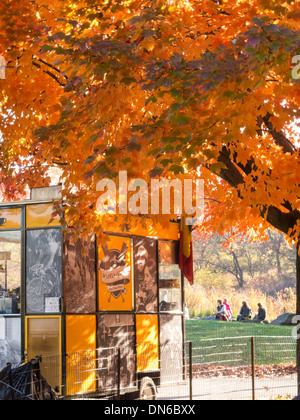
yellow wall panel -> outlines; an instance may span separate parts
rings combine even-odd
[[[60,226],[59,217],[55,217],[52,221],[52,215],[54,210],[53,206],[50,202],[49,204],[44,204],[30,205],[26,206],[26,227],[28,228],[41,227],[45,227]]]
[[[104,244],[98,244],[98,254],[100,266],[99,269],[99,309],[102,311],[131,311],[133,306],[132,281],[133,277],[132,268],[131,245],[131,239],[123,237],[111,236],[109,241]]]
[[[96,315],[71,315],[66,317],[66,348],[68,356],[66,362],[67,380],[67,394],[70,395],[96,391],[97,387],[96,378]]]
[[[21,209],[19,208],[11,208],[9,209],[0,209],[0,229],[20,229],[21,227]]]
[[[179,224],[174,222],[170,222],[167,227],[163,227],[159,224],[154,222],[151,218],[146,217],[142,218],[137,216],[131,216],[130,220],[132,221],[129,227],[125,218],[118,214],[117,221],[115,220],[116,216],[114,215],[105,214],[105,216],[103,216],[101,221],[104,231],[110,233],[116,233],[120,232],[132,235],[152,237],[161,239],[172,240],[179,240],[180,226]],[[128,230],[122,231],[120,226],[126,224]]]
[[[136,315],[136,325],[137,347],[137,370],[140,371],[155,370],[159,369],[159,344],[158,321],[158,315]]]
[[[96,348],[96,315],[70,315],[66,317],[66,342],[67,352],[76,352],[84,350],[92,350]]]

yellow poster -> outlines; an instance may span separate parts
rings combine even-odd
[[[99,311],[131,311],[133,307],[132,276],[131,238],[109,236],[110,240],[103,244],[98,244],[99,270]]]
[[[97,387],[96,366],[96,315],[68,315],[66,318],[66,347],[67,351],[66,368],[66,376],[67,394],[70,395],[96,391]]]
[[[155,370],[159,369],[159,348],[158,325],[158,315],[136,315],[136,326],[137,348],[137,371],[148,371]]]

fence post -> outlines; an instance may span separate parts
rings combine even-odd
[[[193,390],[192,386],[193,376],[193,371],[192,354],[192,343],[190,340],[189,345],[189,386],[190,400],[193,400]]]
[[[252,371],[252,399],[254,402],[256,398],[255,395],[255,344],[254,337],[251,337],[251,353]]]
[[[120,400],[120,396],[121,382],[121,351],[119,347],[117,349],[117,400]]]

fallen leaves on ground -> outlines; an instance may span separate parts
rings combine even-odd
[[[208,378],[224,376],[228,377],[237,378],[243,378],[248,377],[252,375],[252,366],[220,366],[208,364],[201,365],[193,365],[193,378]],[[255,378],[262,378],[269,377],[275,378],[288,376],[297,374],[296,364],[292,363],[286,364],[282,364],[260,365],[255,365]]]

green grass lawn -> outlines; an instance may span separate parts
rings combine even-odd
[[[191,319],[192,320],[186,320],[186,341],[196,341],[200,339],[213,338],[235,337],[240,336],[287,336],[291,337],[293,327],[272,325],[245,323],[230,322],[208,321],[195,320]]]
[[[251,359],[251,337],[255,337],[255,361],[259,364],[274,364],[295,362],[296,352],[296,341],[292,336],[292,331],[293,327],[270,325],[245,323],[230,323],[214,321],[186,320],[186,341],[193,341],[193,353],[201,363],[222,363],[235,365],[248,363]]]

